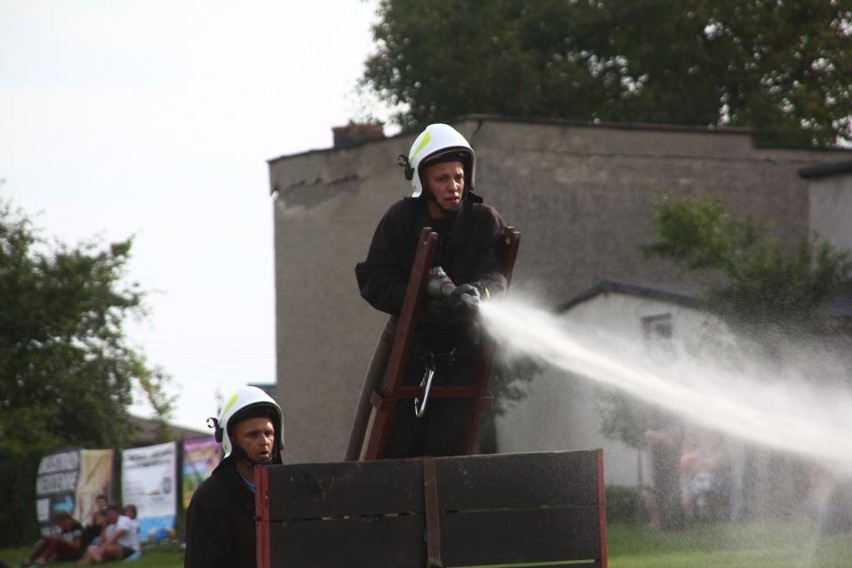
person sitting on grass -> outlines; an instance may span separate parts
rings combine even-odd
[[[42,566],[54,558],[59,561],[74,561],[79,559],[83,552],[82,548],[83,526],[66,511],[57,511],[53,517],[53,521],[59,531],[53,536],[45,537],[40,540],[33,551],[25,561],[21,563],[19,567]]]
[[[82,549],[85,550],[90,544],[96,544],[102,532],[104,525],[101,512],[109,503],[108,497],[104,494],[100,494],[96,496],[90,515],[88,523],[84,527],[82,543]]]
[[[78,564],[86,564],[99,563],[114,560],[123,560],[134,554],[140,550],[140,544],[137,526],[131,518],[125,515],[120,515],[118,509],[113,505],[108,505],[102,512],[106,524],[98,545],[89,545]]]

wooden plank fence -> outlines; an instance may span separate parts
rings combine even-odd
[[[535,562],[537,567],[566,565],[605,568],[607,564],[602,450],[579,451],[287,465],[258,468],[257,490],[258,521],[258,566],[262,568],[406,567],[519,566]]]

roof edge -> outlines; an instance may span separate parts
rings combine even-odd
[[[822,164],[800,168],[798,171],[800,177],[806,179],[815,179],[852,172],[852,160]]]
[[[522,117],[473,113],[459,116],[447,122],[453,126],[466,121],[485,122],[485,121],[570,126],[581,128],[601,128],[606,129],[696,133],[745,136],[751,137],[753,145],[757,148],[781,148],[797,150],[808,150],[824,152],[838,152],[849,153],[850,149],[843,147],[817,147],[806,145],[790,145],[758,143],[755,139],[755,129],[751,127],[702,125],[685,125],[658,123],[632,122],[587,121],[553,118]],[[344,150],[348,148],[331,147],[309,150],[302,152],[280,156],[266,160],[269,165],[285,159],[300,157],[313,154]],[[392,140],[410,135],[419,129],[401,131],[393,136],[387,136],[381,139],[360,142],[357,146]]]
[[[656,288],[650,285],[627,283],[609,280],[603,280],[594,286],[566,301],[555,308],[555,313],[561,313],[567,311],[575,306],[601,294],[616,293],[665,301],[689,307],[698,307],[702,303],[695,295]]]

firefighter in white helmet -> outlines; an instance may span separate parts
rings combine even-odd
[[[255,509],[255,466],[282,464],[284,422],[281,408],[270,396],[257,387],[245,387],[237,390],[220,411],[219,417],[207,420],[213,429],[216,441],[222,443],[224,458],[208,478],[195,491],[187,511],[185,568],[254,568],[256,564]]]
[[[482,203],[482,198],[474,194],[475,152],[463,135],[448,124],[431,124],[416,137],[408,154],[398,157],[406,178],[412,184],[412,195],[394,203],[379,222],[365,260],[357,265],[355,271],[361,295],[375,308],[392,315],[400,314],[414,260],[421,228],[428,226],[439,235],[424,314],[417,326],[410,367],[404,380],[408,384],[420,384],[426,359],[435,373],[436,384],[465,382],[468,371],[463,354],[475,348],[477,327],[472,323],[479,302],[505,290],[506,284],[502,254],[505,223],[496,209]],[[408,407],[405,416],[396,416],[386,457],[409,457],[417,455],[451,455],[461,452],[458,443],[464,432],[456,432],[458,420],[444,416],[437,402],[427,415],[412,422]],[[458,401],[440,401],[446,408]],[[397,434],[405,439],[395,440]]]

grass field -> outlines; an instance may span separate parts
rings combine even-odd
[[[695,526],[681,532],[665,533],[646,526],[622,525],[615,524],[608,527],[609,567],[614,568],[846,568],[852,567],[852,535],[846,533],[821,538],[812,523],[805,519],[786,522],[735,524],[712,526]],[[182,558],[179,546],[175,544],[147,547],[141,559],[132,563],[133,568],[182,568]],[[25,557],[29,548],[0,550],[0,558],[13,567]]]
[[[820,536],[813,523],[806,519],[784,522],[695,526],[678,533],[664,533],[646,526],[613,525],[608,528],[609,544],[609,567],[614,568],[795,568],[852,568],[852,535],[847,533],[830,536]]]

